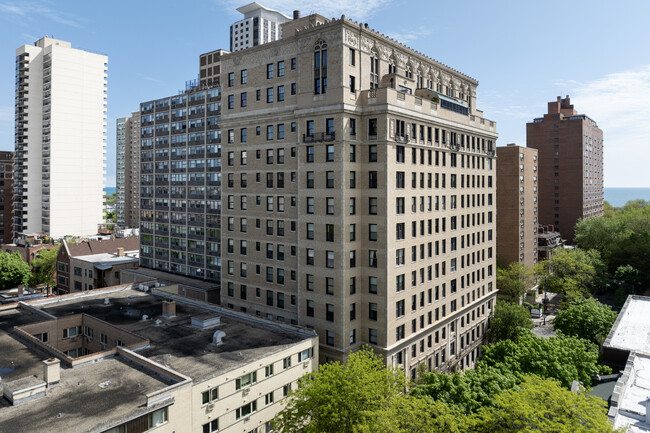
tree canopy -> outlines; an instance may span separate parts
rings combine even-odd
[[[600,346],[607,336],[613,324],[616,319],[617,315],[609,306],[604,305],[594,298],[575,298],[562,310],[558,312],[553,322],[554,329],[561,331],[565,335],[582,338]]]
[[[40,284],[47,284],[48,286],[52,286],[56,283],[54,276],[56,269],[56,261],[59,247],[51,249],[41,249],[37,258],[34,259],[31,264],[31,273],[29,281],[30,286],[34,286]]]
[[[532,284],[533,274],[533,270],[522,263],[514,262],[505,267],[497,267],[497,286],[499,299],[512,303],[519,303],[525,292]]]
[[[482,348],[483,354],[477,365],[492,367],[504,372],[509,372],[515,375],[535,374],[543,378],[552,378],[559,381],[562,385],[568,388],[574,379],[588,386],[591,382],[593,374],[597,372],[601,373],[610,372],[609,368],[598,364],[598,349],[596,345],[584,339],[562,335],[549,338],[538,337],[529,330],[520,329],[517,341],[505,340]]]
[[[467,431],[472,431],[478,433],[489,433],[498,432],[507,433],[524,432],[531,433],[535,432],[554,433],[579,433],[583,432],[598,433],[612,432],[613,428],[608,421],[605,404],[600,398],[580,393],[576,393],[569,391],[553,380],[543,379],[533,376],[525,376],[522,382],[518,387],[506,391],[496,396],[494,407],[483,407],[477,415],[471,418]]]
[[[559,251],[552,256],[550,260],[544,261],[538,264],[537,269],[537,273],[541,276],[540,281],[540,285],[545,291],[562,294],[566,297],[571,298],[584,295],[591,292],[596,289],[604,270],[603,265],[597,250],[592,250],[586,251],[582,249],[576,248],[574,249],[564,249]]]
[[[24,261],[19,253],[12,253],[0,252],[0,290],[10,289],[22,285],[27,285],[31,274],[29,265]]]
[[[527,308],[516,304],[510,304],[506,302],[497,302],[494,314],[490,321],[487,336],[488,342],[493,343],[503,340],[511,340],[516,341],[518,334],[518,328],[532,329],[534,326]]]
[[[576,226],[575,242],[580,248],[588,250],[592,249],[598,251],[610,275],[616,278],[614,289],[632,292],[650,286],[650,201],[634,200],[619,208],[607,207],[603,217],[593,218],[579,221]],[[624,278],[620,279],[625,273],[616,276],[618,268],[630,266],[634,276],[631,280]],[[628,286],[632,280],[632,287]],[[626,276],[631,276],[629,271]]]
[[[284,409],[276,419],[275,426],[282,433],[351,432],[366,424],[380,411],[388,410],[390,401],[402,392],[406,385],[406,381],[403,372],[386,368],[383,360],[367,348],[351,355],[345,364],[335,362],[321,365],[318,371],[304,376],[298,381],[298,387],[290,396]]]
[[[434,372],[422,374],[412,392],[414,396],[444,403],[461,413],[468,414],[473,413],[485,406],[492,406],[496,395],[515,386],[518,382],[518,378],[514,375],[507,371],[499,371],[493,367],[481,366],[473,370],[451,374],[445,374]]]

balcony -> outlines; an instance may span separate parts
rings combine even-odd
[[[311,134],[303,134],[303,142],[305,143],[326,142],[330,142],[335,140],[335,132],[328,133],[324,132],[319,133]]]

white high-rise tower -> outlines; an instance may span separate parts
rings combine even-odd
[[[97,233],[97,225],[103,222],[103,189],[105,173],[107,56],[73,48],[69,42],[44,37],[31,45],[24,45],[16,50],[15,199],[15,232],[42,232],[54,237],[69,235],[88,235]]]

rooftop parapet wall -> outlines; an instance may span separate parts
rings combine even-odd
[[[464,80],[473,86],[473,96],[475,96],[475,88],[478,84],[477,80],[434,59],[420,52],[416,51],[404,44],[386,35],[368,27],[368,23],[360,23],[347,18],[343,14],[339,20],[335,18],[329,19],[317,14],[313,14],[297,20],[293,20],[283,24],[283,39],[293,36],[300,36],[315,31],[320,33],[333,28],[341,24],[345,24],[344,43],[349,46],[368,52],[374,47],[383,60],[388,60],[392,54],[401,68],[410,62],[414,72],[421,66],[424,73],[430,71],[436,76],[443,74],[442,78]]]

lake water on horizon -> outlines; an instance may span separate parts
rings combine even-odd
[[[618,207],[624,206],[629,201],[639,199],[650,200],[650,188],[606,188],[604,190],[604,200],[613,206]]]

